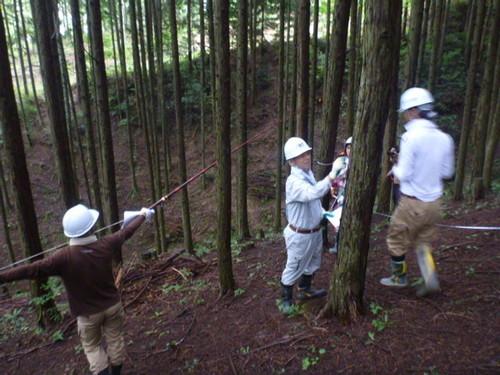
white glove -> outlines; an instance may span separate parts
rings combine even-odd
[[[335,171],[331,171],[328,176],[330,180],[331,181],[336,180],[334,179],[338,176],[337,175]]]
[[[140,213],[142,215],[145,217],[145,221],[147,222],[151,222],[153,216],[155,212],[154,209],[144,208],[145,207],[141,208]]]

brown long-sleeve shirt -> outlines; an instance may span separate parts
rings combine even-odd
[[[35,279],[40,277],[57,276],[61,277],[66,288],[70,310],[74,316],[86,316],[100,312],[119,302],[120,296],[114,282],[112,267],[113,252],[118,251],[126,240],[131,237],[144,220],[144,216],[139,216],[131,221],[126,227],[110,235],[89,244],[80,246],[68,246],[49,257],[31,264],[22,266],[0,273],[0,282],[6,282],[25,279]]]

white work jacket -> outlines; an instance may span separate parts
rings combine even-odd
[[[400,192],[406,195],[415,197],[422,201],[427,202],[435,201],[443,195],[443,185],[442,180],[453,176],[454,170],[454,146],[453,139],[447,134],[443,132],[432,122],[426,119],[415,119],[408,122],[405,126],[406,132],[402,135],[398,162],[392,169],[393,174],[400,180]]]
[[[324,210],[321,204],[321,198],[329,191],[331,184],[328,176],[317,183],[312,171],[306,172],[296,166],[292,166],[290,174],[286,182],[286,214],[288,223],[298,228],[305,229],[313,229],[319,225],[323,215]]]

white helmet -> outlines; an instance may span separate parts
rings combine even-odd
[[[63,227],[65,235],[70,238],[74,238],[79,237],[87,233],[94,225],[97,221],[99,217],[99,212],[96,210],[90,209],[85,206],[81,204],[79,204],[67,210],[64,216],[62,222]]]
[[[401,96],[399,112],[403,112],[409,109],[420,106],[425,104],[429,104],[434,102],[434,98],[428,90],[422,88],[415,87],[407,89]]]
[[[292,159],[312,149],[302,138],[296,137],[292,137],[287,140],[284,146],[284,154],[287,161]]]
[[[347,138],[344,144],[344,148],[345,147],[348,145],[352,145],[352,136],[351,136]]]

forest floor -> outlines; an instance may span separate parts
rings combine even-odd
[[[314,319],[325,301],[321,300],[305,304],[294,316],[286,317],[277,310],[276,301],[279,297],[279,278],[285,262],[284,242],[280,233],[274,235],[271,230],[273,205],[276,132],[266,133],[270,127],[276,129],[275,96],[271,87],[262,87],[255,108],[250,114],[250,136],[260,133],[265,135],[249,147],[249,207],[253,241],[233,245],[234,272],[237,288],[233,297],[218,299],[218,272],[214,240],[215,204],[214,171],[208,173],[208,188],[202,191],[200,182],[190,185],[190,194],[194,236],[204,263],[200,264],[181,251],[177,242],[182,229],[178,197],[166,205],[166,217],[173,244],[170,252],[150,261],[139,262],[141,252],[154,246],[153,227],[143,226],[125,248],[126,265],[121,290],[126,312],[126,339],[128,355],[123,374],[293,374],[297,373],[332,374],[500,374],[500,289],[500,231],[471,231],[442,227],[434,244],[435,256],[441,280],[442,293],[426,298],[417,298],[413,287],[396,290],[379,286],[378,279],[387,275],[389,259],[385,245],[387,222],[376,215],[373,223],[367,271],[365,296],[366,314],[346,326],[335,320]],[[67,312],[64,293],[58,299],[60,308],[66,312],[63,322],[45,332],[37,332],[27,293],[21,293],[0,300],[0,374],[88,374],[87,365],[73,321]],[[57,191],[48,131],[40,128],[34,134],[35,144],[27,151],[44,249],[63,242],[60,223],[64,208]],[[146,159],[142,139],[137,137],[139,193],[131,190],[125,127],[114,131],[118,191],[121,209],[137,209],[149,203]],[[499,226],[500,197],[492,195],[477,204],[446,202],[444,225]],[[187,130],[189,176],[201,169],[199,133],[195,127]],[[316,286],[328,287],[337,256],[325,252],[322,267],[315,279]],[[409,253],[410,281],[416,282],[419,275],[414,253]],[[276,78],[277,61],[270,59],[266,75]],[[206,145],[216,143],[212,132]],[[208,161],[213,157],[213,149],[209,148]],[[341,128],[339,139],[346,137]]]

